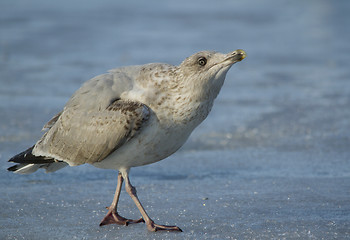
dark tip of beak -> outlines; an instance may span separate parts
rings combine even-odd
[[[233,52],[232,51],[232,56],[236,61],[240,61],[244,59],[245,57],[246,59],[246,52],[244,50],[240,49],[237,50]]]

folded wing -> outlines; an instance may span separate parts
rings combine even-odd
[[[93,163],[101,161],[109,155],[138,134],[145,126],[149,118],[150,110],[146,105],[134,101],[117,99],[110,104],[107,108],[102,110],[94,109],[86,111],[75,108],[65,108],[56,121],[44,135],[35,145],[32,152],[36,156],[42,156],[52,158],[58,161],[66,162],[70,165],[78,165],[86,163]]]

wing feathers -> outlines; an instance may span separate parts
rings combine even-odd
[[[92,163],[101,161],[114,151],[120,147],[140,132],[142,128],[148,120],[150,112],[148,107],[141,103],[127,100],[121,100],[117,99],[108,106],[107,109],[101,111],[95,110],[91,110],[87,112],[77,109],[65,109],[58,118],[55,123],[36,145],[33,150],[33,154],[37,156],[45,156],[69,163],[71,165],[77,165],[87,163]]]
[[[52,158],[45,157],[41,156],[34,156],[32,153],[34,146],[16,155],[9,160],[9,162],[19,163],[17,164],[12,166],[7,169],[8,171],[12,171],[16,173],[24,174],[28,174],[34,172],[40,168],[45,168],[47,173],[48,172],[52,172],[67,166],[67,164],[63,162],[57,162]]]
[[[34,156],[32,153],[34,146],[12,157],[9,161],[10,162],[20,163],[25,164],[33,163],[38,164],[50,163],[55,162],[54,159],[42,156]]]
[[[62,113],[62,110],[61,112],[55,115],[50,121],[45,124],[42,130],[45,130],[51,128],[56,122]]]

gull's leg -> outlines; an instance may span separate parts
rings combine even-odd
[[[127,219],[121,216],[117,213],[117,205],[118,203],[121,190],[123,181],[123,178],[120,172],[118,174],[118,179],[116,191],[114,197],[112,204],[107,208],[109,209],[107,214],[103,219],[100,224],[100,226],[111,224],[127,225],[130,223],[137,223],[144,222],[143,218],[136,220]]]
[[[136,189],[131,185],[128,175],[128,171],[123,171],[123,176],[125,180],[125,188],[128,193],[131,197],[135,203],[141,214],[147,226],[147,229],[150,231],[166,230],[167,231],[178,231],[182,232],[182,231],[179,227],[175,226],[171,226],[161,225],[155,224],[153,220],[149,217],[138,198],[136,193]]]

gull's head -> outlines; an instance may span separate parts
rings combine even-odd
[[[226,74],[233,64],[242,60],[246,57],[246,52],[238,48],[238,50],[231,52],[227,54],[223,54],[218,52],[210,51],[202,51],[195,54],[185,59],[179,66],[179,70],[186,84],[191,86],[195,89],[200,91],[204,94],[203,98],[207,95],[215,98],[219,92],[222,86],[226,76]]]

